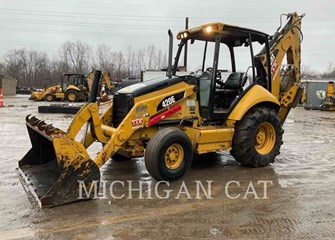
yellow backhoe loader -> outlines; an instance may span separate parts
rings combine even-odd
[[[93,79],[94,68],[92,69],[87,77],[82,74],[64,73],[61,78],[61,83],[59,84],[53,85],[40,90],[34,91],[31,94],[30,100],[41,101],[47,101],[49,102],[58,100],[61,101],[77,102],[78,101],[87,101],[89,92],[90,92]],[[109,71],[104,71],[102,74],[102,84],[105,85],[108,90],[112,90],[113,86],[110,80],[111,79]],[[100,87],[99,96],[101,100],[106,101],[109,99],[108,96],[101,91],[101,85]]]
[[[64,100],[72,102],[80,101],[84,101],[87,99],[88,91],[88,86],[87,81],[85,75],[82,74],[64,73],[61,78],[61,83],[59,84],[53,85],[40,90],[32,91],[31,95],[30,100],[41,101],[49,101],[49,102],[57,100],[63,101]]]
[[[93,183],[100,180],[100,169],[109,159],[118,160],[144,156],[146,168],[155,180],[175,180],[181,178],[189,169],[194,154],[202,154],[231,149],[232,156],[242,165],[250,167],[263,167],[274,162],[282,144],[283,124],[291,108],[296,106],[302,93],[300,78],[300,43],[302,39],[301,24],[302,17],[294,13],[285,15],[285,21],[272,36],[262,32],[223,23],[212,23],[184,30],[178,33],[177,38],[180,42],[173,65],[172,54],[173,36],[169,30],[169,64],[166,77],[160,81],[154,80],[132,85],[116,92],[113,101],[101,116],[96,99],[101,71],[95,71],[90,98],[73,119],[67,130],[63,131],[34,117],[27,116],[26,123],[33,148],[19,161],[18,175],[25,189],[41,207],[50,207],[79,200],[79,181],[83,182],[86,189],[90,189]],[[177,67],[183,49],[189,42],[188,51],[191,52],[193,46],[201,46],[204,58],[194,64],[202,67],[193,73],[186,75],[178,76]],[[86,149],[95,141],[102,143],[102,150],[95,156],[90,157]],[[284,57],[291,69],[284,79],[279,74]],[[81,142],[75,140],[80,130],[87,123],[89,127]],[[260,49],[258,54],[254,54],[256,47]],[[246,52],[250,57],[246,58]],[[282,84],[282,80],[288,83]]]

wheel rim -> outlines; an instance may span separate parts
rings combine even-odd
[[[68,94],[68,98],[70,101],[74,101],[76,98],[76,94],[71,92]]]
[[[53,97],[50,95],[48,95],[47,98],[48,101],[52,101]]]
[[[176,169],[180,166],[183,161],[184,157],[184,151],[181,145],[176,143],[174,143],[166,150],[165,155],[165,163],[166,167],[172,170]]]
[[[273,148],[275,144],[276,137],[276,133],[274,128],[273,125],[267,122],[263,122],[265,123],[260,124],[256,131],[255,140],[255,147],[256,149],[259,153],[264,155],[270,153]]]

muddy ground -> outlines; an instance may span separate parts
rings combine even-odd
[[[31,205],[15,173],[17,162],[31,147],[24,121],[25,116],[31,113],[65,130],[72,116],[63,114],[37,114],[37,106],[46,103],[34,103],[27,100],[23,95],[5,99],[5,107],[0,109],[0,141],[1,145],[0,156],[0,239],[7,239],[148,239],[335,239],[335,112],[308,111],[301,108],[293,109],[284,126],[284,143],[275,163],[265,168],[250,169],[239,166],[227,152],[220,153],[216,159],[206,159],[195,161],[187,175],[181,181],[173,182],[170,186],[162,185],[157,188],[160,196],[164,196],[165,190],[172,190],[169,199],[159,199],[155,194],[152,199],[148,199],[148,191],[155,188],[144,186],[143,199],[138,199],[139,195],[136,191],[132,192],[133,199],[129,199],[129,186],[126,180],[133,180],[135,185],[141,180],[145,183],[155,184],[145,169],[143,158],[125,162],[117,162],[109,161],[102,169],[102,178],[109,184],[116,180],[123,182],[126,187],[116,184],[112,192],[118,196],[125,195],[120,199],[115,199],[108,193],[105,198],[80,202],[38,211]],[[201,181],[209,198],[200,188],[198,196],[196,181]],[[263,185],[257,181],[269,181],[266,194]],[[100,147],[96,145],[89,151],[94,154]],[[209,195],[206,181],[211,181],[211,191]],[[189,192],[190,196],[186,195],[184,185]]]

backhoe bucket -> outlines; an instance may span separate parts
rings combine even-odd
[[[20,180],[32,203],[37,203],[41,208],[50,207],[86,199],[93,198],[87,194],[92,193],[91,189],[98,188],[98,184],[100,179],[100,172],[98,167],[90,158],[86,150],[82,144],[68,137],[65,132],[46,123],[34,117],[29,118],[29,114],[26,119],[26,123],[32,146],[28,153],[18,162],[19,167],[16,170]]]

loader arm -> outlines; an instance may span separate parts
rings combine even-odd
[[[78,111],[76,115],[71,123],[68,128],[67,132],[67,136],[70,138],[74,139],[86,122],[87,123],[90,119],[93,126],[96,139],[102,143],[106,143],[108,141],[108,137],[104,135],[102,128],[101,120],[99,114],[99,108],[97,104],[95,103],[88,103]]]
[[[185,106],[187,99],[195,94],[194,86],[182,82],[173,86],[135,98],[135,103],[134,105],[117,128],[114,128],[104,124],[102,124],[102,129],[106,132],[104,133],[111,136],[104,145],[103,149],[101,150],[93,161],[100,167],[107,161],[108,161],[113,154],[137,131],[143,130],[143,134],[151,134],[146,132],[146,131],[150,132],[150,129],[158,122],[173,114],[184,111],[181,106]],[[182,98],[178,100],[172,105],[165,108],[157,112],[157,108],[160,103],[169,96],[175,94],[182,94]],[[146,111],[144,115],[138,117],[139,111],[142,107],[146,107]],[[103,123],[107,119],[106,112],[101,118]],[[109,112],[110,110],[105,111]]]
[[[98,112],[98,105],[95,103],[87,103],[76,115],[69,126],[66,134],[67,138],[74,140],[77,135],[86,122],[90,124],[90,129],[84,137],[82,143],[86,149],[96,140],[103,144],[103,148],[93,160],[99,168],[130,138],[138,129],[147,129],[165,117],[164,114],[178,112],[180,109],[180,105],[168,107],[161,113],[157,113],[157,106],[163,99],[172,94],[182,93],[183,97],[180,101],[184,103],[186,98],[194,94],[194,86],[184,83],[180,83],[175,86],[170,87],[170,89],[165,89],[146,95],[137,98],[135,104],[117,128],[111,127],[108,122],[111,117],[113,104],[110,105],[104,113],[100,116]],[[148,106],[146,115],[142,117],[141,122],[134,127],[134,122],[141,106]]]

